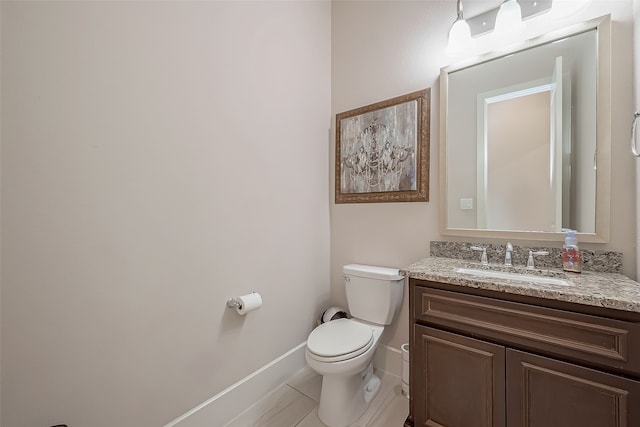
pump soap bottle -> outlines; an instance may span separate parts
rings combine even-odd
[[[561,230],[567,233],[562,251],[563,271],[579,273],[581,272],[581,257],[578,245],[577,237],[575,236],[576,230],[565,229]]]

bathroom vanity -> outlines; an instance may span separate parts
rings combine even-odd
[[[457,242],[431,242],[431,256],[403,269],[409,280],[410,336],[410,413],[404,426],[457,427],[640,427],[640,284],[620,274],[622,255],[581,251],[588,270],[580,274],[562,273],[560,249],[512,251],[511,244],[464,247],[457,253],[464,259],[435,254],[448,252]],[[529,40],[513,48],[442,68],[440,78],[440,233],[445,236],[560,242],[562,228],[581,229],[580,242],[605,243],[610,238],[611,136],[610,104],[611,92],[611,18],[605,16]],[[509,123],[509,129],[553,129],[551,138],[532,138],[550,144],[539,149],[541,166],[513,150],[523,148],[530,154],[532,144],[515,145],[514,140],[524,140],[524,132],[501,139],[502,123]],[[555,100],[539,120],[533,118],[531,100],[546,91]],[[514,108],[513,100],[523,101],[525,109]],[[526,264],[547,269],[526,270]],[[489,173],[489,164],[501,164]],[[482,249],[481,259],[472,249]],[[513,117],[525,120],[516,125]],[[541,185],[534,191],[532,181]],[[585,191],[574,189],[578,183]]]
[[[570,284],[539,283],[464,273],[470,266],[490,270],[500,267],[485,266],[455,259],[429,257],[407,267],[404,272],[409,279],[410,329],[410,413],[404,426],[489,427],[573,427],[640,426],[640,284],[620,274],[585,272],[581,274],[566,274],[561,271],[535,271],[542,277],[554,275],[564,278]],[[523,269],[518,273],[530,273]]]

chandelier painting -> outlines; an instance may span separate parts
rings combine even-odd
[[[428,108],[421,102],[428,98],[429,91],[423,91],[381,103],[337,115],[336,157],[336,199],[338,203],[348,201],[413,201],[405,197],[425,185],[419,178],[426,178],[420,174],[420,156],[425,150],[425,130],[422,125],[426,114],[428,119]]]
[[[379,122],[379,117],[373,117],[369,123],[359,132],[342,159],[342,176],[343,193],[358,193],[392,191],[397,191],[401,189],[415,190],[415,179],[412,173],[415,169],[415,150],[410,146],[404,144],[392,135],[387,125]]]

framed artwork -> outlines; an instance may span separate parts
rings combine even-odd
[[[423,90],[345,112],[336,114],[335,203],[406,202],[428,202],[429,173],[430,87]]]

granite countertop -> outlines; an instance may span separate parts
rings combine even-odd
[[[505,267],[500,264],[492,264],[483,267],[480,263],[456,259],[431,256],[425,258],[402,269],[401,272],[410,278],[434,281],[465,287],[529,296],[640,313],[640,284],[619,273],[584,272],[577,274],[554,269],[537,269],[532,271],[522,267]],[[467,268],[504,271],[561,278],[572,282],[574,286],[532,283],[512,280],[474,276],[456,272],[456,268]]]

